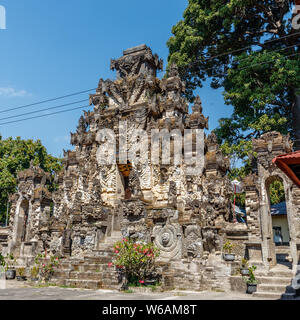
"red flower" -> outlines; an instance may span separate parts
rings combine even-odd
[[[144,280],[139,280],[140,285],[141,284],[144,284]]]
[[[112,267],[113,263],[111,261],[109,264],[108,262],[108,267]]]
[[[120,252],[117,250],[115,250],[115,253],[118,254]]]

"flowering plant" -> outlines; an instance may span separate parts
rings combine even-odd
[[[47,280],[51,277],[54,271],[54,267],[58,267],[59,265],[59,259],[57,256],[53,256],[49,255],[48,257],[44,254],[38,254],[35,259],[35,262],[38,267],[39,272],[42,278],[42,279]]]
[[[155,263],[155,258],[159,256],[159,249],[155,247],[153,243],[134,242],[134,241],[127,238],[123,238],[123,240],[117,242],[114,246],[114,256],[113,261],[108,265],[110,266],[115,265],[118,269],[126,274],[128,282],[136,284],[144,284],[144,281],[150,277],[154,271]]]

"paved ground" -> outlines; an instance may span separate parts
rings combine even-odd
[[[159,293],[122,293],[117,291],[107,290],[94,290],[78,289],[54,287],[31,287],[15,281],[7,281],[6,289],[0,290],[0,300],[255,300],[251,295],[235,292],[236,293],[213,292],[203,291],[205,292],[179,291],[175,291]]]

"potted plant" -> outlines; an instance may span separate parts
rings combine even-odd
[[[18,268],[17,271],[17,280],[20,281],[26,281],[25,271],[26,273],[26,271],[24,267],[20,267],[22,268]]]
[[[247,276],[249,275],[249,271],[248,260],[246,258],[242,258],[241,263],[240,271],[242,276]]]
[[[227,241],[223,246],[224,253],[223,257],[225,261],[234,261],[235,259],[235,254],[232,253],[232,252],[234,245],[229,241]]]
[[[14,267],[14,263],[15,265],[16,261],[13,255],[14,254],[7,254],[6,258],[5,256],[5,260],[6,278],[7,280],[11,280],[15,279],[16,275],[16,269]]]
[[[35,266],[31,268],[31,281],[35,282],[39,280],[38,277],[39,273],[39,269],[38,266]]]
[[[249,276],[247,280],[246,279],[247,287],[247,292],[245,293],[251,294],[257,291],[257,285],[258,281],[256,279],[254,272],[256,270],[256,266],[253,266],[248,268],[249,270]]]

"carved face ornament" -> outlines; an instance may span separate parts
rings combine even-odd
[[[167,246],[170,240],[170,234],[166,232],[164,233],[163,233],[161,237],[162,243],[164,246]]]

